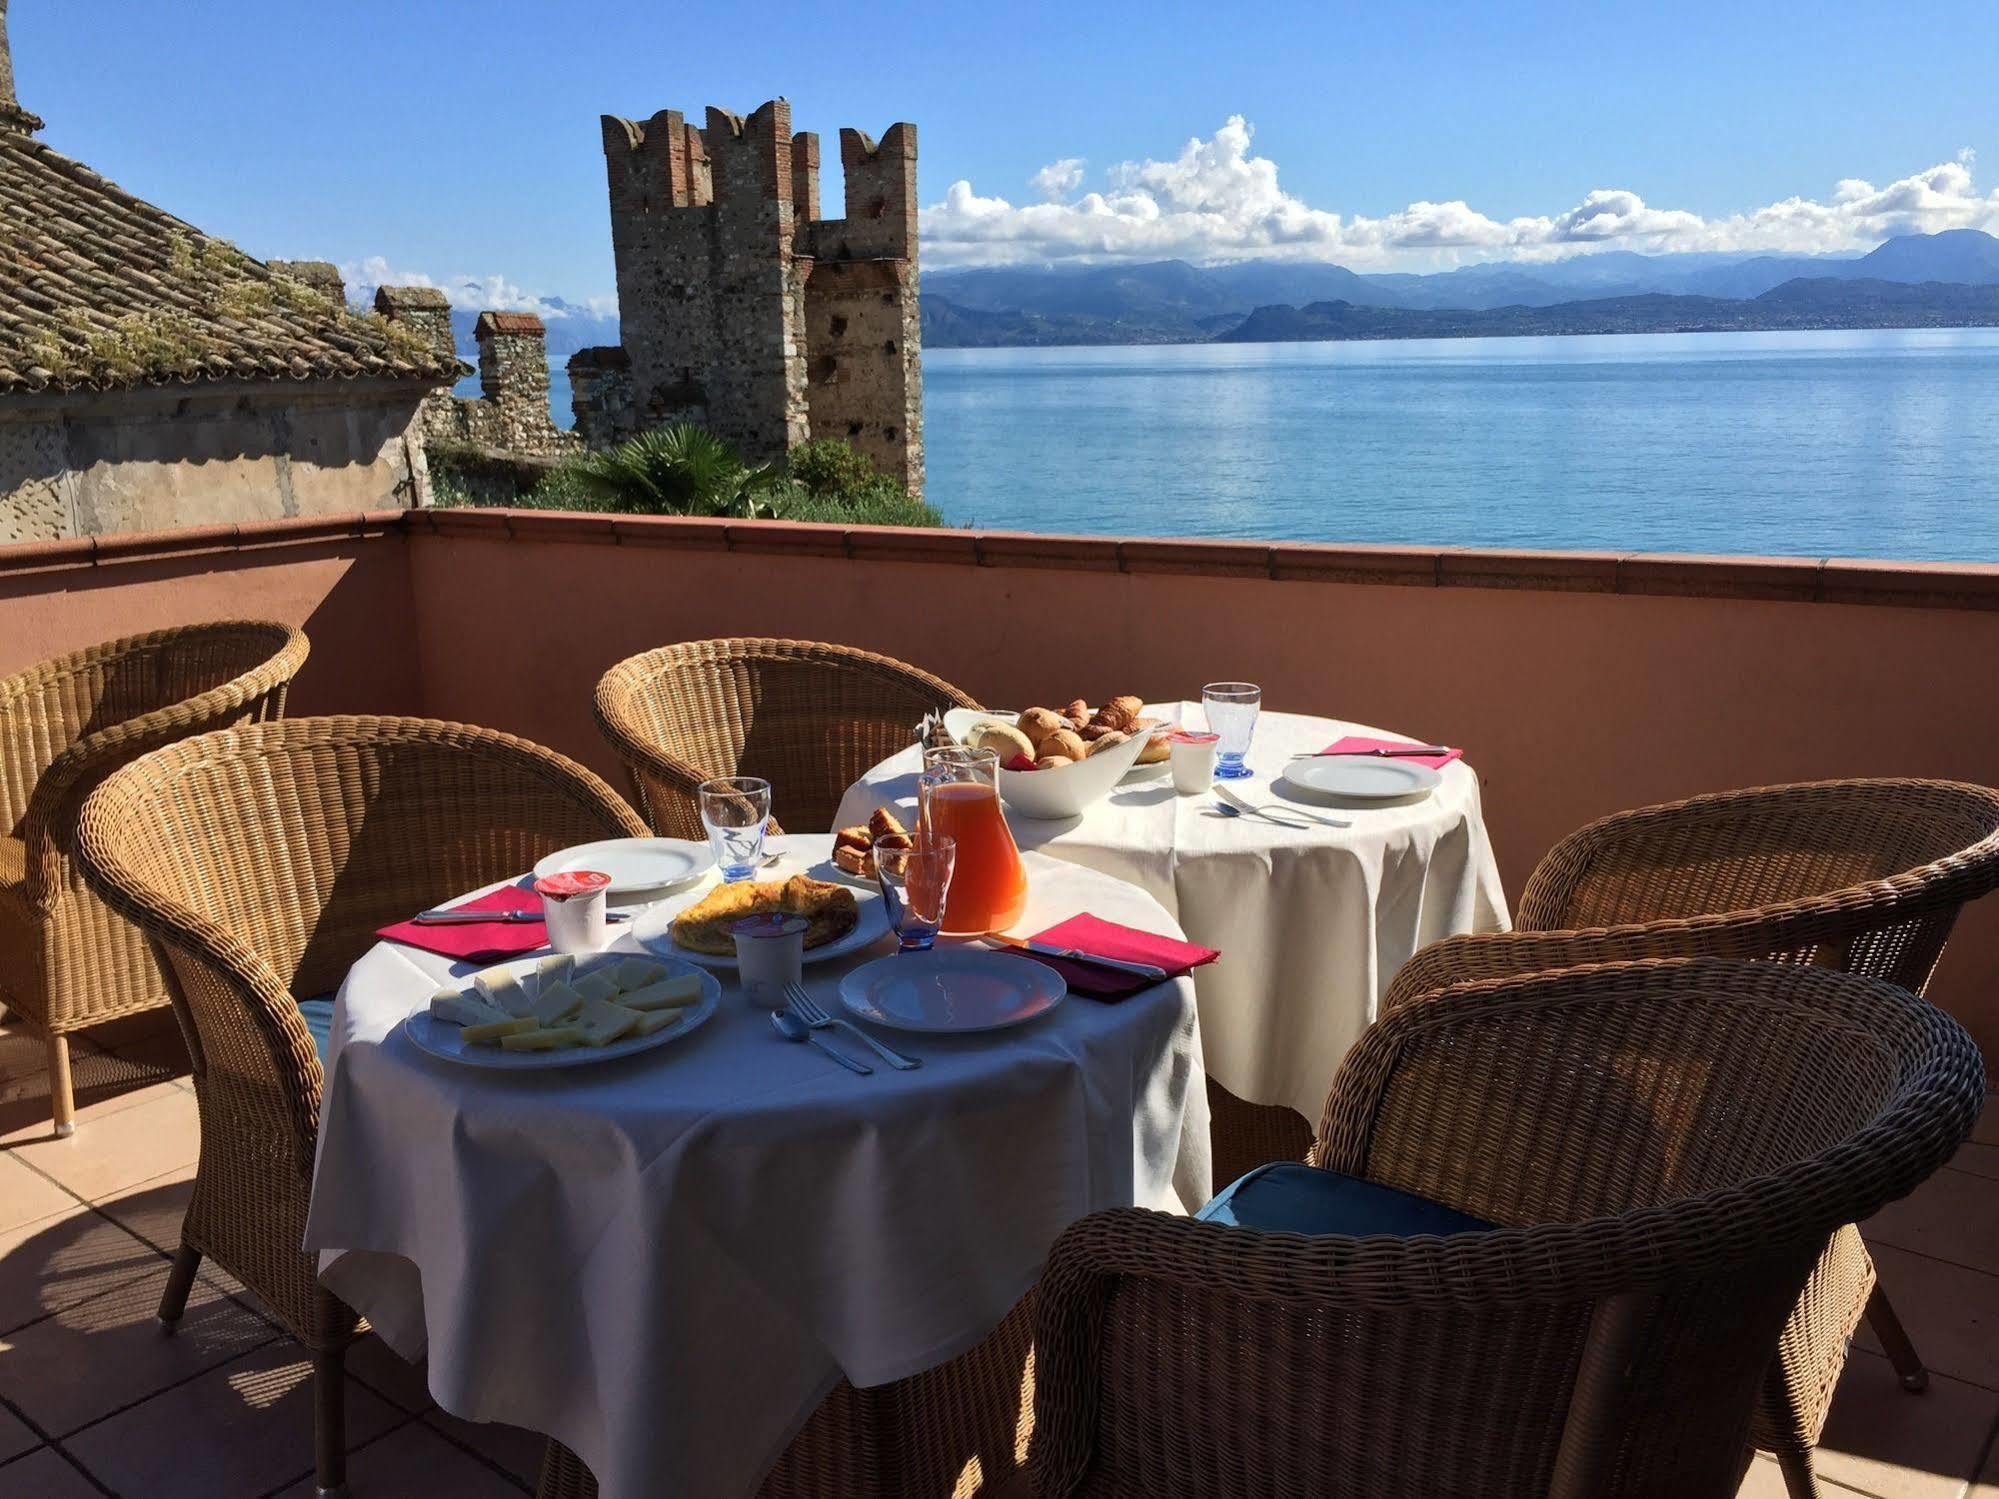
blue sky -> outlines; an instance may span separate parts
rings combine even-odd
[[[1591,248],[1844,250],[1911,228],[1999,227],[1999,103],[1989,71],[1999,55],[1999,3],[1610,3],[1204,6],[753,5],[535,0],[202,0],[12,0],[12,29],[21,99],[49,120],[45,140],[256,255],[324,258],[471,285],[468,296],[605,296],[613,287],[597,116],[791,99],[795,129],[919,124],[926,264],[1114,258],[1294,256],[1383,270],[1558,255]]]

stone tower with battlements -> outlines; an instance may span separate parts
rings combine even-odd
[[[776,459],[809,438],[841,437],[918,496],[923,483],[916,207],[916,132],[906,122],[891,126],[878,145],[856,130],[840,132],[846,217],[819,218],[819,138],[791,132],[789,105],[779,98],[743,118],[711,107],[701,129],[670,109],[639,123],[606,115],[603,124],[623,346],[630,365],[630,422],[639,429],[692,420],[719,434],[753,462]]]

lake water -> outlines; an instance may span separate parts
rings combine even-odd
[[[1999,329],[1662,335],[1301,344],[925,351],[927,496],[952,524],[1029,531],[1422,544],[1999,560]]]

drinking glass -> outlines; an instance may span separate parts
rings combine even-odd
[[[927,951],[932,947],[943,921],[945,903],[953,874],[957,848],[956,839],[931,833],[914,845],[877,843],[873,850],[879,883],[902,952]]]
[[[1202,690],[1202,700],[1209,727],[1218,737],[1215,777],[1219,779],[1240,779],[1253,774],[1244,762],[1249,749],[1260,708],[1261,690],[1256,684],[1241,682],[1208,683]]]
[[[733,883],[750,878],[762,861],[764,840],[771,807],[771,787],[768,781],[753,777],[727,777],[705,781],[697,788],[700,814],[724,882]]]
[[[946,894],[942,932],[955,936],[974,936],[1007,929],[1020,919],[1027,893],[1025,868],[1001,809],[997,788],[998,755],[993,750],[972,750],[953,746],[928,750],[918,787],[921,811],[917,841],[920,845],[943,837],[956,841],[954,873]]]

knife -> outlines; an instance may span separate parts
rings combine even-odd
[[[521,924],[543,921],[542,913],[522,910],[470,911],[454,908],[436,908],[420,912],[410,919],[416,925]],[[607,922],[631,921],[631,912],[609,911],[606,916]]]
[[[1451,752],[1448,747],[1411,745],[1388,748],[1378,748],[1355,750],[1326,750],[1296,754],[1290,758],[1349,757],[1421,757],[1445,755]]]
[[[1054,957],[1113,969],[1160,982],[1169,977],[1165,970],[1157,966],[1100,955],[1031,940],[1016,938],[990,933],[986,940],[999,945],[1048,957]]]

